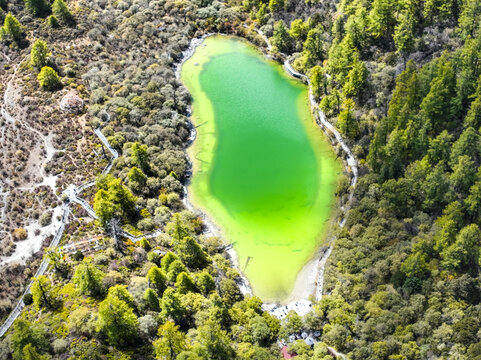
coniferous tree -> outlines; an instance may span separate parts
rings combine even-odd
[[[66,24],[70,24],[72,23],[74,19],[67,5],[64,0],[54,0],[53,4],[52,5],[52,13],[56,18],[57,19]]]
[[[56,28],[60,26],[58,19],[53,15],[50,15],[47,20],[48,25],[53,28]]]
[[[269,0],[269,10],[270,8],[271,12],[276,13],[282,11],[285,5],[285,4],[284,0]]]
[[[354,138],[358,132],[358,127],[357,122],[354,115],[354,105],[355,107],[354,101],[350,99],[346,99],[343,103],[343,109],[340,113],[338,119],[338,126],[340,131],[350,138]]]
[[[41,327],[35,326],[29,321],[21,319],[17,319],[13,325],[13,332],[11,338],[12,356],[14,360],[23,360],[24,358],[23,349],[29,344],[37,349],[44,349],[48,346],[48,342],[44,333],[43,332]]]
[[[406,57],[409,52],[413,49],[414,45],[414,20],[410,14],[406,13],[401,15],[398,24],[395,29],[394,36],[394,40],[397,52],[403,57],[404,63],[406,63]]]
[[[47,14],[50,10],[50,7],[46,0],[24,0],[27,8],[34,16],[40,17]]]
[[[153,289],[149,288],[145,290],[144,296],[144,300],[149,308],[154,311],[160,311],[159,300],[156,293]]]
[[[78,265],[76,269],[73,278],[73,282],[78,286],[80,293],[88,295],[97,296],[102,293],[102,280],[104,276],[104,273],[88,262],[84,261],[84,262]]]
[[[5,41],[12,41],[18,43],[26,37],[24,33],[23,28],[17,19],[10,13],[8,13],[5,18],[3,27],[0,30],[0,40]]]
[[[460,15],[459,22],[459,28],[464,37],[470,36],[473,37],[477,34],[480,25],[481,7],[481,3],[476,0],[467,0],[463,2],[462,11]]]
[[[200,269],[206,266],[209,261],[206,253],[202,249],[198,243],[190,236],[185,236],[179,243],[176,248],[177,251],[181,259],[188,267],[196,269]]]
[[[348,74],[346,81],[343,88],[343,93],[347,96],[359,98],[361,96],[367,85],[368,71],[364,62],[356,59],[356,60]]]
[[[369,15],[370,25],[369,29],[373,37],[377,38],[384,37],[388,37],[392,36],[394,27],[396,23],[395,15],[398,2],[389,0],[374,0],[373,2],[371,11]]]
[[[290,50],[291,44],[291,38],[290,38],[288,30],[284,22],[285,21],[280,20],[279,21],[275,23],[273,36],[271,39],[272,44],[276,47],[278,51],[283,52],[287,52]]]
[[[29,344],[25,346],[23,350],[23,360],[47,360],[50,359],[46,356],[39,354],[34,346],[31,345],[33,344]]]
[[[177,277],[175,284],[175,286],[179,292],[179,293],[184,294],[189,293],[187,292],[192,292],[196,291],[196,287],[192,279],[187,272],[181,272]]]
[[[41,40],[36,40],[32,47],[30,55],[30,64],[34,67],[40,69],[46,65],[46,62],[48,54],[48,50],[46,42]]]
[[[323,33],[318,29],[313,29],[308,32],[306,40],[303,45],[303,49],[304,49],[303,53],[306,59],[306,66],[311,67],[317,63],[321,63],[325,59],[326,55],[324,48],[325,41]]]
[[[44,307],[51,309],[55,308],[57,301],[53,293],[52,286],[50,281],[45,275],[41,275],[34,279],[31,289],[33,303],[38,311],[39,310]]]
[[[326,95],[327,91],[327,79],[325,75],[324,69],[320,66],[315,66],[311,69],[310,74],[310,79],[312,86],[314,96],[318,99],[320,98],[322,94]]]
[[[152,266],[149,270],[147,274],[147,279],[150,287],[154,288],[159,296],[163,296],[162,295],[167,286],[167,279],[165,274],[161,269],[156,266]]]
[[[44,66],[41,70],[37,77],[38,80],[41,87],[47,90],[52,91],[57,89],[61,87],[62,86],[60,77],[58,75],[56,71],[50,67],[46,66]]]
[[[99,304],[99,315],[96,326],[97,331],[106,334],[109,344],[116,346],[125,346],[134,343],[138,336],[138,331],[139,323],[137,317],[134,313],[132,308],[128,306],[126,302],[114,297],[109,296]]]
[[[166,321],[164,324],[159,327],[158,332],[158,339],[153,343],[155,350],[157,359],[168,360],[173,360],[187,347],[185,334],[179,330],[179,326],[170,321]]]

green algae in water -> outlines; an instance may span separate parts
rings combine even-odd
[[[340,169],[330,146],[313,120],[309,110],[307,87],[287,77],[280,66],[266,60],[250,45],[236,38],[216,36],[206,39],[182,68],[182,80],[193,96],[193,121],[197,129],[197,138],[188,152],[194,162],[194,173],[189,191],[192,202],[206,212],[221,229],[227,242],[232,242],[238,255],[240,268],[247,275],[255,294],[265,300],[285,300],[292,290],[298,272],[314,254],[322,241],[331,214],[335,185]]]

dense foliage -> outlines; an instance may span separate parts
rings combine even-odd
[[[294,52],[296,67],[311,74],[316,97],[321,97],[321,106],[350,141],[361,165],[361,176],[348,214],[346,227],[339,230],[328,270],[326,296],[304,320],[304,328],[322,331],[324,341],[355,359],[418,359],[423,358],[476,359],[481,356],[479,331],[480,289],[479,275],[481,238],[480,224],[480,127],[479,98],[481,90],[479,63],[481,52],[481,37],[479,33],[479,1],[350,1],[339,2],[331,24],[315,23],[316,15],[291,21],[288,34],[282,30],[291,13],[287,11],[274,22],[273,35],[280,50]],[[324,52],[313,52],[307,45],[308,33],[317,29],[322,33]],[[309,60],[314,53],[315,63]]]
[[[329,359],[327,344],[353,359],[481,359],[481,288],[479,270],[481,259],[481,87],[479,18],[481,13],[480,1],[430,0],[317,1],[247,0],[241,4],[204,1],[93,1],[71,11],[62,0],[52,4],[31,0],[25,2],[32,15],[48,17],[44,40],[55,40],[51,27],[76,24],[84,30],[96,58],[68,73],[85,83],[90,95],[89,116],[91,128],[101,125],[110,142],[121,154],[110,175],[99,177],[91,200],[106,234],[107,248],[93,255],[64,258],[52,255],[53,275],[36,278],[27,310],[1,345],[0,353],[6,358],[101,358],[108,353],[114,358],[205,359],[268,359],[280,356],[275,340],[303,331],[320,332],[322,341],[313,348],[298,340],[288,346],[301,359]],[[193,36],[209,31],[235,33],[261,45],[262,41],[249,26],[253,21],[271,40],[275,57],[281,52],[294,57],[294,67],[310,76],[315,97],[320,100],[320,107],[349,141],[360,164],[360,175],[344,228],[336,230],[336,243],[326,271],[325,297],[303,318],[292,312],[282,323],[261,309],[260,299],[242,296],[238,287],[239,275],[226,258],[220,240],[202,236],[203,221],[184,209],[181,199],[189,170],[183,149],[190,135],[186,116],[190,95],[175,78],[173,65]],[[0,36],[6,44],[24,46],[25,26],[36,27],[37,22],[21,25],[12,14],[6,14]],[[35,41],[30,60],[34,72],[40,69],[39,80],[55,78],[48,57],[49,44]],[[164,228],[164,235],[134,244],[116,239],[115,232],[127,223],[135,233]],[[348,181],[341,183],[338,192],[342,205],[348,200]]]

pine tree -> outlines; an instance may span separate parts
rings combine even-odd
[[[31,289],[33,303],[38,311],[39,310],[44,307],[51,309],[55,308],[56,304],[56,300],[53,294],[52,290],[52,286],[50,280],[46,276],[43,275],[36,277],[33,283]]]
[[[350,138],[354,138],[358,132],[358,126],[353,111],[355,106],[354,101],[350,99],[346,99],[343,103],[343,109],[339,115],[338,120],[338,126],[340,131],[344,134]]]
[[[284,8],[285,4],[284,0],[269,0],[269,7],[271,11],[272,12],[274,13],[282,11]]]
[[[115,204],[112,203],[110,199],[109,194],[106,190],[100,188],[95,195],[94,200],[94,204],[93,208],[101,223],[105,225],[112,219],[115,213],[118,208]]]
[[[283,52],[288,52],[291,47],[291,39],[287,28],[284,21],[280,20],[274,24],[274,32],[271,41],[273,45],[278,51]]]
[[[152,266],[149,270],[146,276],[150,287],[154,288],[157,292],[159,296],[161,296],[166,288],[167,286],[167,279],[165,274],[161,269],[156,266]]]
[[[145,188],[147,181],[147,176],[138,168],[134,166],[129,172],[128,174],[129,184],[130,188],[137,192],[141,192],[146,189]]]
[[[367,45],[368,36],[368,32],[366,30],[368,27],[368,14],[366,8],[360,5],[357,9],[355,14],[349,16],[345,26],[346,30],[346,34],[348,34],[352,37],[354,45],[359,49],[365,48],[363,47]]]
[[[46,62],[48,54],[48,50],[46,42],[41,40],[36,40],[32,47],[30,55],[30,64],[34,67],[40,69],[46,65]]]
[[[58,20],[54,15],[50,15],[47,20],[48,25],[53,28],[58,28],[60,25]]]
[[[150,309],[154,311],[160,311],[159,300],[154,290],[148,287],[144,293],[144,300],[149,308]]]
[[[315,66],[311,69],[310,74],[310,80],[312,85],[313,91],[314,96],[318,99],[320,98],[322,94],[326,94],[327,92],[327,79],[325,75],[324,69],[320,66]]]
[[[187,272],[181,272],[177,277],[175,284],[175,286],[180,294],[185,294],[189,292],[194,292],[196,291],[196,287],[192,279]]]
[[[44,66],[41,70],[37,77],[38,80],[41,87],[47,90],[53,91],[61,87],[62,86],[60,77],[58,75],[56,71],[50,67],[46,66]]]
[[[204,270],[204,271],[197,275],[197,282],[196,280],[197,286],[205,297],[206,296],[215,289],[215,282],[213,278],[208,272]]]
[[[181,352],[186,349],[186,337],[184,333],[179,330],[179,326],[176,326],[172,321],[168,321],[161,325],[158,330],[158,334],[159,338],[153,344],[155,349],[156,355],[156,359],[168,360],[172,360],[176,359],[177,355]]]
[[[161,305],[162,310],[161,315],[164,319],[171,319],[177,323],[182,324],[187,310],[182,303],[180,295],[172,288],[170,287],[165,290],[162,298]]]
[[[402,56],[405,64],[407,54],[413,49],[414,45],[414,21],[411,15],[407,14],[402,14],[400,17],[399,22],[395,29],[394,40],[397,52]]]
[[[387,0],[374,0],[371,11],[369,15],[370,23],[369,31],[375,38],[386,37],[392,36],[394,27],[396,23],[395,15],[396,11],[397,1]]]
[[[303,45],[303,50],[304,48],[303,54],[306,59],[306,66],[311,67],[317,63],[321,63],[325,59],[326,55],[324,48],[325,41],[323,33],[317,29],[313,29],[308,32],[306,40]]]
[[[472,127],[478,129],[481,125],[481,77],[479,77],[477,89],[474,95],[473,94],[474,99],[471,103],[467,114],[464,120],[463,127]]]
[[[362,94],[367,85],[368,70],[364,62],[356,59],[351,70],[349,72],[345,83],[343,89],[345,95],[347,96],[359,98]]]
[[[430,91],[421,103],[421,110],[423,115],[430,123],[435,134],[439,133],[439,131],[445,128],[449,129],[455,127],[455,114],[456,108],[455,104],[456,92],[456,76],[453,64],[451,61],[445,61],[444,58],[439,68],[437,76],[432,81]]]
[[[459,20],[459,28],[463,35],[465,37],[469,36],[474,37],[477,33],[480,25],[481,7],[481,2],[477,0],[467,0],[463,2],[463,6],[461,14]]]
[[[137,317],[134,313],[132,308],[125,302],[115,297],[108,297],[99,304],[98,319],[96,326],[97,331],[106,334],[109,344],[116,346],[123,346],[134,343],[138,336],[139,323]]]
[[[24,0],[27,8],[34,16],[40,17],[47,14],[50,10],[50,7],[46,0]]]
[[[102,282],[104,275],[104,273],[91,264],[85,261],[78,265],[76,269],[73,277],[73,281],[77,286],[82,294],[97,296],[102,293]]]
[[[62,22],[66,24],[70,24],[72,23],[74,19],[67,5],[64,0],[54,0],[53,4],[52,5],[52,12],[55,17]]]
[[[131,151],[132,149],[131,157],[132,163],[139,167],[145,174],[149,169],[149,164],[148,159],[149,157],[147,151],[147,146],[141,144],[137,142],[135,142],[132,146]]]
[[[25,35],[22,27],[18,20],[10,13],[8,13],[5,18],[3,27],[0,30],[0,40],[5,41],[13,41],[17,43],[24,39]]]
[[[46,360],[50,359],[46,356],[39,354],[34,346],[31,345],[33,344],[27,344],[23,349],[23,360]]]
[[[17,319],[13,325],[13,332],[11,335],[11,344],[12,356],[14,360],[24,360],[23,349],[29,344],[30,344],[38,349],[43,348],[43,349],[48,346],[48,342],[45,337],[45,335],[38,326],[33,326],[33,324],[29,321],[21,319]]]
[[[185,236],[179,243],[176,247],[177,252],[184,263],[191,268],[196,269],[201,269],[205,267],[209,262],[207,255],[202,249],[198,243],[190,236]]]

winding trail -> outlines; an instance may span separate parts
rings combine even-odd
[[[309,99],[312,110],[314,114],[317,114],[316,119],[317,123],[325,133],[333,144],[338,143],[343,150],[345,155],[344,159],[347,173],[350,174],[352,173],[350,187],[347,204],[341,208],[342,214],[338,222],[340,228],[344,227],[346,220],[345,216],[354,195],[354,189],[357,183],[358,177],[358,168],[357,161],[348,145],[344,140],[339,132],[327,119],[324,113],[320,108],[314,97],[310,80],[306,75],[296,72],[292,67],[288,59],[286,59],[284,63],[284,67],[288,73],[292,76],[306,81],[309,87]],[[319,261],[317,287],[315,297],[317,301],[321,300],[323,291],[324,273],[325,265],[333,249],[335,239],[332,239],[328,248]]]
[[[310,81],[308,77],[295,71],[286,58],[284,67],[288,73],[297,78],[306,81],[309,86],[309,98],[312,111],[317,114],[316,121],[332,142],[340,145],[345,154],[346,171],[351,174],[351,187],[348,199],[347,208],[351,202],[358,177],[358,171],[357,162],[351,150],[335,127],[327,120],[325,115],[319,108],[314,98]],[[79,186],[70,184],[64,192],[67,198],[62,207],[63,213],[60,226],[49,247],[57,248],[67,225],[70,212],[70,205],[74,203],[82,206],[91,217],[96,219],[97,215],[91,206],[78,195],[84,190],[95,185],[95,181],[90,181]],[[312,304],[307,298],[284,306],[273,304],[264,304],[264,308],[281,320],[291,309],[297,312],[302,316],[310,310]],[[335,237],[330,242],[328,249],[318,261],[317,269],[317,286],[315,286],[315,299],[319,301],[322,297],[324,274],[324,268],[334,245]],[[25,295],[30,292],[30,288],[33,283],[32,279],[13,310],[0,328],[0,338],[4,335],[21,313],[25,305],[23,300]],[[183,52],[182,56],[175,69],[176,78],[180,81],[180,72],[182,64],[190,57],[206,37],[214,35],[210,33],[199,38],[193,39],[187,49]],[[119,154],[110,144],[99,128],[95,128],[94,132],[104,146],[108,149],[112,156],[101,174],[108,174],[112,168],[114,160],[118,158]],[[207,226],[207,233],[217,234],[218,231],[202,212],[195,208],[185,196],[184,201],[186,208],[202,216]],[[135,242],[139,241],[143,238],[154,238],[161,234],[163,230],[159,229],[149,234],[135,236],[124,231],[119,234]],[[6,110],[10,100],[5,93],[4,102],[0,109],[0,113],[6,121],[14,123],[16,119]],[[34,277],[42,275],[46,272],[49,264],[49,259],[44,257]],[[247,278],[242,277],[240,287],[244,294],[252,294]],[[260,30],[254,29],[266,41],[268,53],[272,47],[267,37]],[[21,63],[16,67],[7,87],[6,93],[10,91],[11,85]],[[196,135],[195,128],[190,124],[191,134],[189,140],[189,144],[193,142]],[[342,207],[343,213],[339,221],[339,226],[344,227],[346,207]],[[236,254],[232,248],[228,251],[235,264]],[[344,358],[346,357],[330,347],[331,352],[337,356]],[[282,57],[287,58],[286,54],[281,54]],[[30,129],[38,134],[38,130]],[[8,194],[2,193],[5,198]],[[47,151],[47,157],[51,154]],[[188,188],[184,187],[185,193]]]
[[[354,194],[354,189],[357,183],[358,177],[358,169],[357,162],[349,146],[338,131],[327,119],[324,113],[320,109],[314,97],[310,80],[307,76],[298,72],[292,67],[286,54],[280,53],[281,58],[285,59],[284,64],[284,68],[290,75],[307,83],[309,87],[309,99],[312,113],[315,115],[316,122],[326,134],[332,144],[339,144],[343,150],[344,154],[344,162],[347,173],[351,174],[351,187],[349,193],[347,204],[341,208],[342,213],[337,224],[342,228],[345,224],[345,215],[348,209]],[[332,238],[326,250],[314,263],[309,264],[317,275],[308,277],[307,291],[302,292],[304,293],[315,294],[315,299],[318,301],[322,298],[325,266],[334,246],[335,238]],[[309,312],[312,306],[312,302],[307,298],[294,301],[286,305],[272,304],[264,304],[264,309],[268,311],[280,319],[284,318],[292,309],[302,316]],[[183,63],[191,57],[198,46],[200,46],[205,38],[214,34],[208,33],[199,38],[193,39],[188,48],[184,51],[181,59],[175,69],[175,75],[180,82],[180,71]],[[207,233],[217,235],[220,233],[219,229],[212,223],[202,211],[194,207],[189,201],[187,195],[187,188],[185,188],[184,203],[188,209],[200,215],[203,219],[207,227]],[[247,278],[242,276],[240,287],[244,294],[253,294]],[[272,50],[272,46],[269,40],[261,30],[254,29],[264,40],[267,46],[268,58]],[[229,252],[235,266],[240,269],[234,249],[230,249]],[[190,124],[192,142],[196,136],[195,128]]]
[[[66,189],[63,193],[67,198],[61,206],[62,214],[59,227],[52,241],[49,246],[51,248],[57,248],[59,244],[69,220],[70,206],[75,203],[85,209],[89,216],[95,219],[98,218],[94,210],[83,198],[79,197],[79,194],[88,188],[95,185],[95,181],[90,181],[78,186],[72,184],[68,185]],[[49,259],[44,257],[33,278],[31,279],[24,292],[19,299],[15,307],[4,322],[0,327],[0,338],[4,335],[21,313],[25,305],[24,300],[24,296],[28,294],[35,278],[43,274],[47,271],[49,263]],[[110,172],[112,168],[114,160],[119,156],[117,150],[113,149],[107,139],[99,128],[95,128],[94,132],[104,146],[108,149],[112,156],[101,174],[106,174]],[[153,238],[159,236],[162,232],[162,228],[151,233],[138,236],[135,236],[125,231],[120,231],[120,235],[134,242],[138,242],[143,238]],[[17,121],[8,111],[8,105],[15,105],[10,99],[8,95],[4,95],[4,103],[0,109],[0,114],[4,117],[6,121],[13,123]],[[14,74],[9,81],[6,92],[9,92],[20,63],[16,67]],[[27,125],[22,123],[27,129],[43,137],[44,141],[47,137],[43,136],[38,130],[32,128]],[[52,159],[54,153],[47,151],[47,158],[46,163]],[[5,202],[9,192],[2,192],[0,196],[4,196]],[[4,215],[5,208],[2,209],[2,219]],[[109,115],[107,121],[111,120]]]
[[[313,94],[312,87],[309,77],[296,71],[292,67],[286,54],[279,53],[284,60],[284,68],[290,75],[307,83],[309,88],[309,102],[317,123],[324,132],[333,145],[337,143],[343,148],[346,172],[351,175],[350,189],[347,203],[341,207],[342,212],[338,220],[338,226],[344,227],[346,220],[345,216],[348,210],[353,197],[358,178],[358,163],[349,146],[335,127],[329,122],[317,103]],[[325,266],[332,251],[336,239],[332,238],[325,252],[316,262],[314,269],[318,276],[309,276],[307,287],[312,287],[310,294],[314,293],[316,301],[322,300]],[[263,304],[263,309],[281,320],[292,310],[302,316],[309,312],[313,304],[310,300],[306,298],[285,305],[273,304]],[[193,55],[197,47],[201,45],[204,39],[215,34],[209,33],[199,38],[192,39],[190,45],[183,53],[181,59],[176,65],[175,72],[177,80],[181,82],[180,73],[183,63]],[[187,198],[187,183],[184,187],[184,204],[188,209],[202,217],[207,228],[205,234],[219,235],[220,231],[210,219],[199,209],[193,206]],[[240,271],[241,279],[238,284],[243,294],[253,294],[248,280]],[[272,58],[269,54],[273,50],[269,40],[262,31],[254,28],[257,33],[263,38],[267,46],[267,57]],[[240,270],[236,253],[232,246],[228,246],[228,252],[235,267]],[[196,128],[189,122],[191,132],[187,148],[196,139]],[[328,350],[333,356],[345,359],[348,357],[328,345]],[[190,159],[186,156],[190,172],[192,167]],[[187,115],[191,116],[191,108],[189,107]]]

